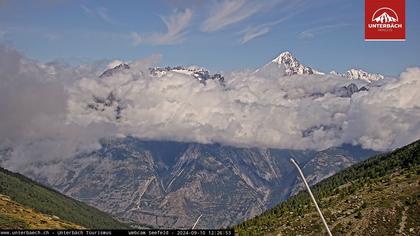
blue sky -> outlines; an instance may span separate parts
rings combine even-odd
[[[406,0],[407,41],[403,42],[364,42],[364,1],[328,0],[296,0],[292,1],[270,0],[258,1],[242,0],[228,1],[182,0],[130,1],[100,1],[40,0],[36,1],[0,0],[0,42],[14,47],[29,57],[44,61],[60,60],[71,63],[88,62],[105,59],[133,60],[158,54],[162,56],[160,65],[198,65],[206,67],[214,72],[245,68],[256,68],[266,63],[283,51],[289,50],[303,63],[322,71],[336,70],[342,72],[350,68],[359,68],[388,75],[397,75],[407,67],[420,65],[420,0]]]

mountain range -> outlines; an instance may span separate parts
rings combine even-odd
[[[283,52],[277,57],[263,67],[263,68],[272,65],[272,64],[282,66],[285,70],[285,75],[304,75],[306,74],[325,75],[325,73],[314,69],[308,66],[301,64],[299,60],[293,56],[289,51]],[[369,73],[360,69],[351,69],[343,73],[339,73],[332,71],[328,74],[339,76],[351,80],[359,80],[370,83],[383,79],[384,79],[384,75]],[[262,69],[258,69],[258,71]]]
[[[203,215],[197,227],[202,228],[217,228],[232,225],[259,214],[300,190],[301,186],[288,160],[292,157],[300,162],[311,184],[315,183],[341,170],[366,158],[374,152],[349,145],[337,148],[331,148],[320,152],[255,148],[238,148],[216,144],[205,144],[162,141],[145,141],[135,138],[129,137],[120,139],[103,140],[100,150],[58,163],[43,163],[50,169],[55,169],[56,175],[25,172],[26,175],[69,196],[94,206],[126,222],[144,227],[189,228],[199,215]]]
[[[369,73],[359,69],[349,69],[345,74],[340,74],[334,71],[330,72],[328,75],[344,79],[342,85],[336,87],[326,92],[341,97],[350,97],[355,93],[363,91],[367,91],[372,87],[381,86],[380,82],[384,79],[384,75]],[[83,94],[88,101],[83,101],[84,104],[78,104],[78,106],[96,111],[95,116],[99,115],[101,119],[116,121],[121,121],[125,109],[129,104],[118,96],[116,91],[111,90],[103,96],[95,95]],[[181,66],[171,67],[157,67],[149,68],[149,77],[153,79],[168,78],[183,76],[190,78],[204,85],[209,81],[214,81],[227,90],[226,85],[225,77],[220,73],[211,74],[208,70],[202,67],[194,66],[185,67]],[[284,52],[270,62],[254,72],[255,76],[261,76],[263,77],[267,74],[285,73],[281,76],[308,75],[327,75],[325,74],[302,64],[289,52]],[[130,65],[123,63],[104,71],[98,78],[105,81],[108,78],[112,78],[129,74],[131,69]],[[316,97],[322,96],[326,93],[316,93],[307,95]],[[119,90],[119,88],[114,88],[114,90]]]
[[[224,78],[222,74],[218,73],[212,75],[206,68],[194,66],[184,67],[186,66],[177,66],[175,67],[167,67],[161,68],[159,67],[149,68],[150,74],[155,77],[161,77],[169,73],[176,73],[188,75],[202,82],[203,82],[209,79],[217,80],[224,83]],[[280,66],[285,70],[284,75],[299,75],[312,74],[325,75],[325,73],[304,65],[288,51],[286,51],[281,53],[269,63],[260,68],[255,71],[257,72],[266,67],[274,64]],[[360,69],[351,69],[342,74],[331,70],[330,74],[339,76],[351,80],[361,80],[369,83],[383,79],[385,77],[379,74],[369,73]],[[102,78],[114,75],[130,69],[128,64],[123,63],[107,70],[102,73],[99,77]]]
[[[202,228],[212,228],[227,227],[259,214],[299,192],[303,187],[288,160],[293,157],[300,163],[310,183],[314,184],[368,157],[376,152],[351,145],[332,147],[319,151],[282,149],[259,147],[236,147],[221,143],[204,143],[157,140],[148,140],[129,136],[122,138],[113,138],[101,139],[99,150],[82,153],[74,157],[58,161],[41,162],[20,172],[53,189],[102,210],[123,221],[138,227],[190,228],[197,217],[203,215],[197,227]],[[125,102],[112,90],[104,96],[83,93],[88,99],[80,107],[117,123],[124,119],[124,109],[131,104]],[[175,75],[193,79],[205,86],[209,84],[216,84],[227,91],[224,76],[218,73],[212,74],[203,67],[178,67],[150,68],[148,72],[151,79],[170,78]],[[331,74],[327,75],[342,78],[345,86],[334,87],[329,93],[339,97],[350,97],[355,93],[369,90],[370,86],[383,77],[358,70],[353,70],[345,75]],[[283,72],[292,79],[299,75],[323,75],[323,73],[303,65],[289,52],[285,52],[255,72],[255,77],[266,69],[275,68],[274,73]],[[122,77],[132,69],[131,65],[124,63],[104,71],[97,80]],[[0,149],[0,165],[9,158],[10,151]],[[303,131],[303,137],[312,134],[317,127]],[[307,95],[316,98],[325,95],[318,93]],[[37,171],[48,168],[48,172]]]

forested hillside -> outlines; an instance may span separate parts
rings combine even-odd
[[[58,192],[43,186],[19,174],[0,168],[0,192],[1,200],[0,229],[29,228],[79,228],[102,229],[114,229],[129,228],[126,224],[120,222],[114,219],[109,215],[97,209],[86,204],[70,198],[59,193]],[[33,221],[28,220],[31,213],[33,218],[45,221],[45,224],[33,224]],[[55,225],[54,221],[61,221]]]
[[[334,235],[420,235],[420,207],[419,203],[420,197],[420,140],[387,154],[378,155],[351,167],[317,184],[312,188],[315,196],[318,200],[319,204]],[[240,235],[327,235],[307,192],[301,192],[293,197],[260,215],[234,227],[236,232]]]

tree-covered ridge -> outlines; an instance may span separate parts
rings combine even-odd
[[[314,194],[317,199],[334,235],[393,235],[397,234],[416,235],[420,234],[420,208],[419,204],[420,196],[420,140],[387,154],[378,155],[344,170],[337,174],[324,180],[312,187]],[[240,235],[326,235],[321,222],[307,192],[301,192],[286,201],[258,216],[235,226],[235,232]]]
[[[84,229],[81,226],[67,222],[54,215],[48,215],[38,212],[35,210],[24,206],[12,200],[7,196],[0,194],[0,229]]]
[[[109,215],[95,208],[61,194],[59,192],[43,186],[22,175],[0,168],[0,194],[8,196],[13,201],[25,207],[33,209],[38,212],[48,215],[55,216],[63,220],[86,228],[95,229],[117,229],[128,228],[129,226],[114,219]],[[6,222],[6,218],[2,220]]]

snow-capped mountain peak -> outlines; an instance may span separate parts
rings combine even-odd
[[[102,78],[112,76],[123,71],[130,69],[130,66],[128,64],[122,63],[118,65],[117,65],[112,68],[110,68],[104,71],[99,77],[100,78]]]
[[[280,53],[279,56],[272,60],[272,62],[277,62],[275,63],[281,64],[285,63],[287,61],[293,61],[298,63],[297,59],[293,57],[293,55],[288,51],[287,51]]]
[[[376,81],[383,79],[384,77],[383,75],[377,74],[369,73],[360,69],[351,69],[346,72],[345,76],[350,79],[358,79],[363,80],[370,83]]]
[[[190,66],[186,67],[180,66],[172,67],[166,66],[168,67],[159,67],[149,68],[150,75],[157,78],[165,76],[169,73],[173,73],[187,75],[205,84],[207,80],[215,80],[223,85],[224,81],[224,76],[218,73],[214,74],[210,74],[208,70],[202,67],[194,66]],[[98,78],[103,78],[113,76],[122,72],[131,69],[130,65],[123,63],[116,65],[112,68],[106,69]]]
[[[288,51],[284,51],[286,52],[281,53],[278,57],[272,60],[273,63],[277,63],[277,64],[285,66],[286,71],[285,69],[286,74],[290,75],[297,74],[314,74],[312,68],[303,65]]]
[[[175,67],[169,67],[159,68],[161,67],[150,68],[150,72],[152,76],[160,77],[165,75],[169,72],[174,73],[186,74],[199,81],[205,83],[206,80],[210,79],[217,80],[223,83],[224,79],[221,74],[216,74],[212,75],[204,68],[196,66],[192,66],[186,67],[179,66]],[[323,75],[325,74],[302,64],[288,51],[285,51],[280,54],[269,63],[262,68],[269,66],[281,66],[284,70],[285,75],[295,75],[316,74]],[[335,71],[331,71],[330,74],[353,80],[361,80],[370,83],[383,79],[385,77],[381,74],[369,73],[360,69],[351,69],[343,73],[338,73]],[[112,76],[114,75],[130,69],[130,65],[122,63],[112,68],[106,70],[99,76],[100,78]],[[257,72],[261,70],[258,68]]]
[[[286,52],[282,52],[279,56],[272,60],[271,64],[272,63],[284,66],[286,75],[292,75],[296,74],[300,75],[305,74],[325,74],[323,73],[315,70],[300,63],[299,60],[294,57],[289,51],[284,51]]]
[[[338,73],[335,71],[331,71],[330,73],[331,75],[340,76],[347,79],[354,80],[361,80],[369,83],[373,83],[372,82],[384,79],[384,76],[380,74],[370,73],[367,72],[360,69],[351,69],[343,73]]]
[[[152,68],[149,69],[152,76],[159,77],[165,76],[169,73],[174,73],[188,75],[204,84],[205,84],[207,80],[215,80],[222,84],[223,86],[224,81],[224,77],[220,74],[218,73],[214,74],[210,74],[210,73],[207,69],[200,67],[196,66],[182,67],[184,66],[168,67],[170,66],[162,68],[158,67]]]

